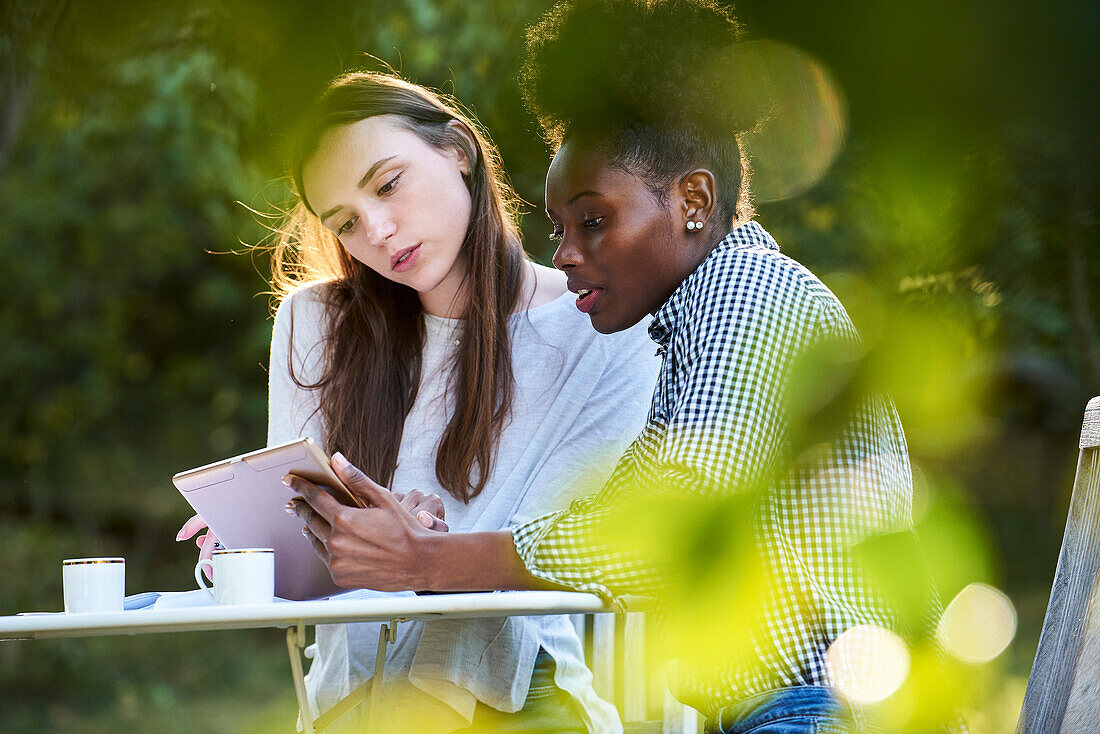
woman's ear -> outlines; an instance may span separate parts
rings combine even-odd
[[[709,221],[715,209],[716,199],[716,187],[714,175],[708,169],[695,169],[682,177],[676,191],[680,205],[683,227],[688,233],[702,231]]]
[[[455,148],[460,171],[463,176],[469,175],[473,168],[478,156],[478,149],[475,137],[465,124],[457,120],[451,120],[447,125],[447,129],[456,139]]]

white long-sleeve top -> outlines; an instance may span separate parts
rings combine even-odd
[[[567,293],[553,301],[513,315],[510,321],[515,389],[511,417],[502,432],[486,489],[466,505],[442,489],[435,475],[436,451],[453,406],[447,387],[456,340],[461,338],[462,321],[425,315],[426,335],[419,394],[406,420],[391,490],[405,492],[415,488],[442,496],[451,533],[507,529],[565,506],[599,487],[612,470],[615,460],[643,427],[660,363],[647,333],[648,319],[628,330],[609,336],[598,335]],[[622,730],[614,707],[595,696],[579,639],[567,616],[545,616],[401,624],[397,641],[388,651],[384,681],[391,692],[385,700],[436,711],[442,732],[469,725],[478,701],[502,711],[518,711],[524,704],[536,656],[541,646],[556,660],[555,684],[575,699],[591,732],[617,732]],[[325,286],[317,284],[296,290],[282,302],[275,317],[270,360],[268,444],[309,436],[324,446],[327,437],[318,408],[319,392],[300,388],[289,373],[288,359],[293,353],[294,375],[304,384],[315,382],[322,372],[326,317],[319,289]],[[373,675],[379,624],[320,625],[306,684],[313,707],[322,713]]]

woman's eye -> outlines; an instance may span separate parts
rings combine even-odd
[[[597,229],[605,217],[599,216],[586,219],[582,222],[582,226],[588,229]]]
[[[338,236],[342,236],[350,233],[354,228],[355,224],[357,221],[357,217],[353,217],[349,219],[338,229],[337,234]]]
[[[386,195],[392,192],[396,187],[401,174],[397,174],[380,188],[378,191],[378,195]]]
[[[556,229],[549,235],[549,239],[554,240],[561,240],[564,234],[563,230]]]

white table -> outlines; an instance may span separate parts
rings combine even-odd
[[[432,595],[363,599],[340,599],[243,606],[208,606],[81,614],[39,613],[0,617],[0,640],[24,640],[250,628],[287,628],[287,642],[295,690],[306,734],[313,734],[313,713],[306,697],[301,659],[306,625],[383,621],[372,686],[377,687],[381,681],[387,644],[396,639],[396,624],[401,621],[557,614],[585,614],[617,611],[595,595],[572,592],[522,591]]]

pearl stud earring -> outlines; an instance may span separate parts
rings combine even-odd
[[[694,231],[702,229],[704,223],[690,220],[686,223],[686,227],[688,231]]]

